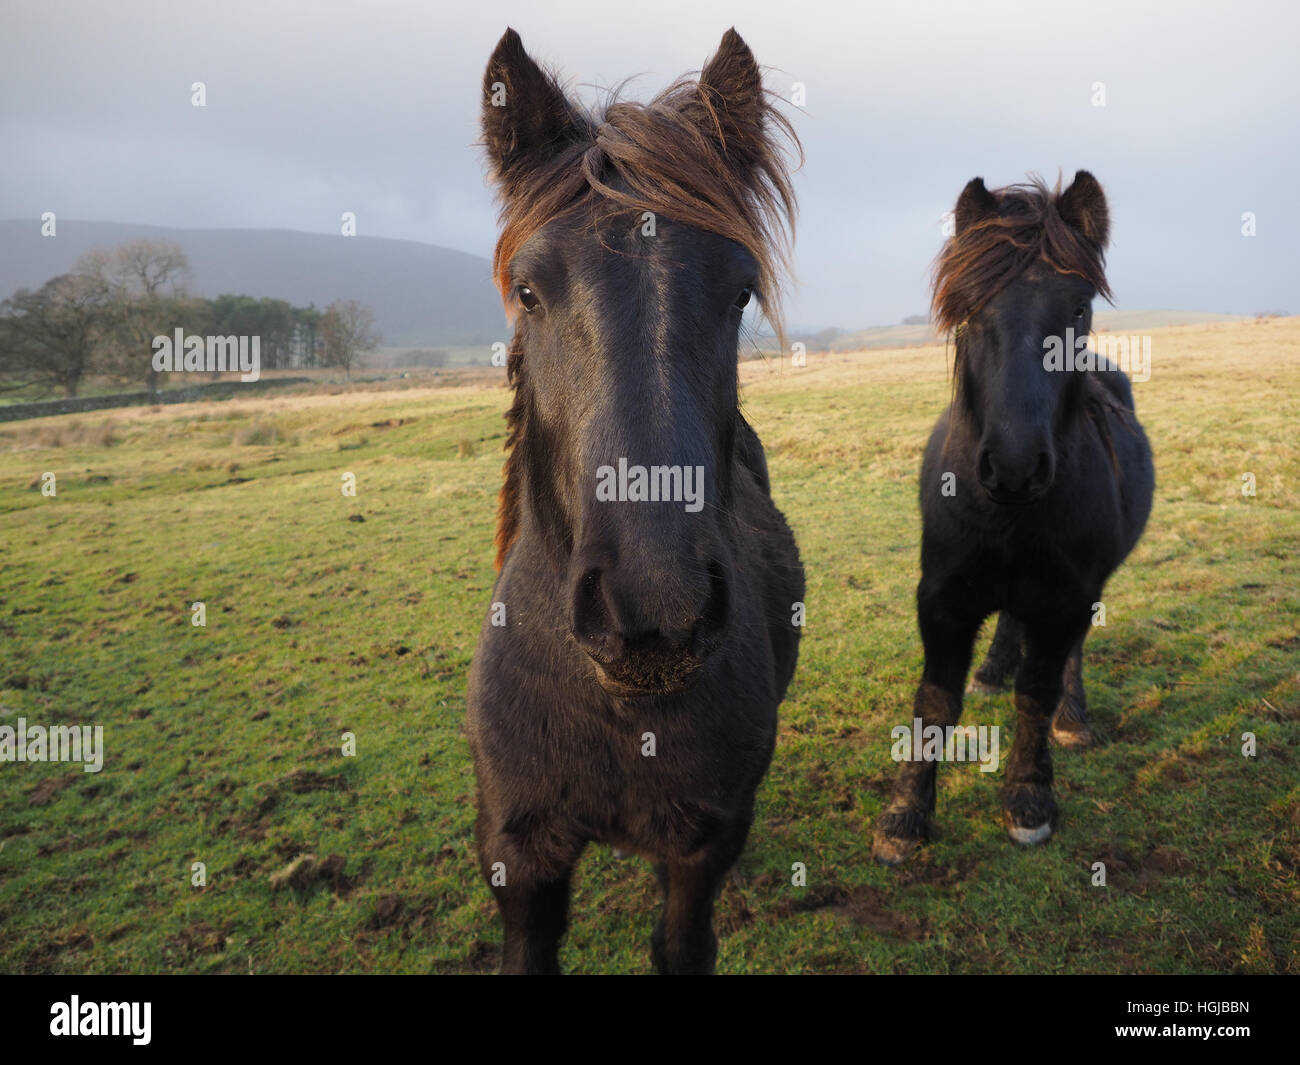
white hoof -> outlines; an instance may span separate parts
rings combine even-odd
[[[1025,828],[1013,825],[1009,827],[1009,833],[1014,842],[1023,845],[1037,845],[1049,839],[1052,833],[1050,821],[1035,828]]]

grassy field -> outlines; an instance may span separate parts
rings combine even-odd
[[[463,729],[465,678],[493,579],[491,539],[507,393],[480,382],[459,387],[288,396],[106,413],[0,426],[0,723],[103,725],[106,763],[97,775],[66,764],[0,764],[0,970],[12,972],[226,971],[481,971],[496,967],[500,925],[472,860],[473,778]],[[870,862],[870,829],[892,782],[889,728],[908,719],[921,658],[912,605],[918,565],[917,471],[921,446],[949,391],[941,347],[811,357],[809,367],[745,364],[745,408],[766,443],[777,499],[797,533],[809,577],[807,633],[749,846],[718,902],[719,972],[1300,972],[1300,318],[1156,330],[1151,380],[1134,387],[1157,458],[1157,502],[1143,541],[1106,589],[1107,625],[1092,634],[1085,668],[1099,745],[1086,753],[1056,753],[1060,832],[1045,848],[1018,850],[1003,832],[994,775],[967,764],[941,767],[937,838],[908,865],[888,870]],[[657,893],[648,867],[593,847],[580,865],[563,965],[573,971],[646,971]],[[970,697],[967,722],[1012,726],[1009,698]],[[807,887],[790,886],[793,862],[807,865]],[[1257,736],[1257,756],[1242,756],[1242,732]],[[54,498],[39,491],[44,472],[57,475]],[[340,493],[344,473],[356,474],[356,498]],[[194,602],[205,603],[206,627],[190,624]],[[1254,473],[1258,494],[1242,496],[1242,473]],[[1107,886],[1092,886],[1095,862],[1106,863]],[[356,756],[341,755],[343,733],[355,734]],[[206,887],[192,885],[194,862],[206,866]]]

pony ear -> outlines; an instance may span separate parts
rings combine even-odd
[[[956,233],[960,234],[982,221],[996,215],[998,210],[998,200],[986,187],[981,176],[969,180],[960,195],[955,208]]]
[[[484,77],[484,93],[481,121],[485,146],[496,180],[506,184],[513,175],[533,168],[547,159],[562,145],[576,137],[580,129],[580,121],[561,88],[525,51],[520,36],[512,29],[507,29],[490,57]]]
[[[1059,197],[1056,207],[1062,219],[1081,233],[1096,246],[1103,249],[1107,246],[1109,237],[1109,213],[1105,196],[1100,184],[1092,174],[1085,170],[1078,170],[1070,187]]]
[[[701,94],[709,106],[691,105],[692,116],[704,132],[717,136],[729,157],[745,162],[748,156],[756,157],[762,151],[764,121],[767,107],[760,69],[750,49],[735,29],[731,27],[723,36],[717,51],[704,66],[699,79]]]

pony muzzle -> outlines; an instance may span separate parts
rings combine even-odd
[[[571,634],[594,668],[597,680],[606,691],[621,697],[686,692],[696,683],[708,657],[722,645],[729,606],[729,586],[722,564],[709,563],[706,583],[697,589],[689,579],[674,579],[641,572],[631,579],[616,566],[581,566],[571,588]],[[692,611],[669,605],[685,597],[701,605]],[[670,589],[677,594],[665,594],[664,585],[686,585]]]
[[[1055,459],[1050,445],[1045,441],[1038,444],[1015,447],[994,442],[988,445],[981,445],[977,467],[977,475],[980,483],[993,502],[1006,505],[1024,505],[1038,499],[1053,483],[1055,474]]]

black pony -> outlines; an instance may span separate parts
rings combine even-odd
[[[976,679],[995,687],[1015,668],[1016,729],[1001,796],[1008,827],[1014,841],[1030,845],[1049,839],[1056,819],[1048,730],[1064,743],[1086,742],[1088,733],[1081,678],[1082,646],[1105,582],[1138,540],[1150,510],[1154,484],[1151,450],[1135,415],[1130,382],[1115,364],[1082,347],[1091,329],[1091,300],[1111,295],[1103,272],[1110,218],[1102,188],[1089,172],[1079,171],[1069,189],[1050,191],[1040,182],[989,191],[978,177],[967,184],[955,208],[956,231],[936,264],[934,307],[939,330],[956,330],[954,401],[937,423],[925,452],[921,476],[923,533],[917,606],[926,659],[913,714],[924,726],[957,726],[974,638],[987,615],[1002,612],[990,655]],[[872,853],[887,864],[903,860],[924,839],[935,803],[935,762],[907,761],[897,778],[892,800],[877,822]]]
[[[477,853],[504,920],[504,972],[555,972],[566,923],[571,874],[586,844],[593,841],[651,858],[667,900],[653,934],[652,957],[660,972],[711,972],[717,955],[711,913],[722,878],[743,850],[758,786],[773,755],[779,704],[795,669],[804,581],[794,537],[771,499],[763,449],[738,409],[738,339],[743,307],[756,296],[773,319],[777,272],[794,203],[779,136],[794,134],[768,103],[753,55],[733,30],[697,79],[680,81],[647,104],[612,102],[596,115],[578,109],[507,30],[488,63],[482,119],[487,152],[504,207],[495,277],[517,325],[507,367],[514,393],[497,536],[499,574],[468,682],[468,728],[478,783]]]

